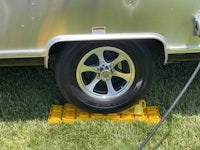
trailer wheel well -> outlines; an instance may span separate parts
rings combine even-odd
[[[151,54],[153,59],[155,62],[155,63],[159,62],[164,63],[166,55],[165,57],[165,48],[163,44],[163,43],[158,40],[152,39],[148,39],[146,40],[139,40],[137,41],[142,43],[140,44],[143,44],[149,49],[150,53]]]
[[[129,42],[134,41],[146,46],[149,50],[152,57],[155,62],[155,63],[160,62],[164,62],[166,56],[165,55],[165,49],[164,45],[161,41],[154,39],[135,39],[133,40],[122,40]],[[74,45],[78,43],[80,41],[76,41],[74,42],[59,42],[53,45],[49,50],[49,58],[48,65],[49,63],[49,68],[54,68],[55,66],[56,58],[57,60],[60,53],[61,53],[62,49],[61,47],[69,47],[69,48]],[[89,41],[84,41],[87,42]]]

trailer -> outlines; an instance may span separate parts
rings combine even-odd
[[[152,58],[157,52],[164,56],[163,64],[174,62],[200,60],[200,0],[195,0],[191,1],[185,0],[170,0],[166,1],[152,0],[74,0],[0,0],[0,65],[5,66],[28,65],[32,64],[36,65],[41,64],[48,68],[51,61],[55,62],[55,71],[57,84],[64,98],[71,103],[80,108],[90,112],[101,112],[105,113],[121,111],[131,106],[137,102],[143,97],[151,83],[152,78],[154,71],[154,62]],[[154,46],[159,47],[159,52],[154,50]]]

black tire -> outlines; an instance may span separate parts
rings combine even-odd
[[[141,99],[148,88],[151,82],[153,74],[153,64],[151,56],[149,53],[148,49],[141,44],[131,42],[111,41],[103,41],[99,42],[82,42],[76,43],[69,48],[64,46],[56,65],[56,80],[61,92],[66,100],[72,103],[79,108],[89,112],[99,112],[103,113],[118,112],[128,108],[137,102]],[[95,72],[86,71],[85,71],[80,68],[88,68],[84,66],[91,66],[98,67]],[[97,54],[102,48],[103,54],[103,59],[106,63],[106,67],[102,67],[102,63],[100,63],[101,56]],[[118,56],[122,56],[122,60],[116,66],[115,61]],[[129,73],[128,78],[123,76],[118,76],[120,71],[123,75]],[[93,86],[89,86],[94,80],[98,81]],[[111,65],[110,62],[114,63]],[[120,64],[121,67],[117,66]],[[135,75],[133,72],[135,70]],[[130,70],[133,70],[131,73]],[[111,83],[111,87],[109,83]]]

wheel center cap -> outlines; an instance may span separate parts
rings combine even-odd
[[[101,79],[104,81],[110,80],[112,78],[112,74],[111,71],[107,70],[105,70],[101,72]]]

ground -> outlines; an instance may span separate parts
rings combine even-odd
[[[155,125],[138,122],[128,124],[123,122],[119,123],[114,123],[108,120],[93,120],[86,122],[70,124],[62,124],[50,125],[47,123],[47,119],[50,107],[52,103],[57,104],[62,104],[64,100],[56,86],[54,78],[54,74],[52,70],[47,70],[42,67],[13,67],[9,68],[0,68],[0,143],[0,149],[71,149],[92,149],[99,150],[97,149],[113,150],[122,149],[127,150],[137,149],[142,142]],[[190,87],[173,111],[155,135],[146,146],[145,149],[195,149],[193,150],[200,149],[200,89],[199,85],[200,81],[200,72]],[[197,65],[194,61],[193,63],[185,63],[171,64],[164,66],[157,63],[154,81],[150,89],[145,98],[147,102],[147,105],[154,105],[158,106],[162,116],[170,106],[179,93]]]

